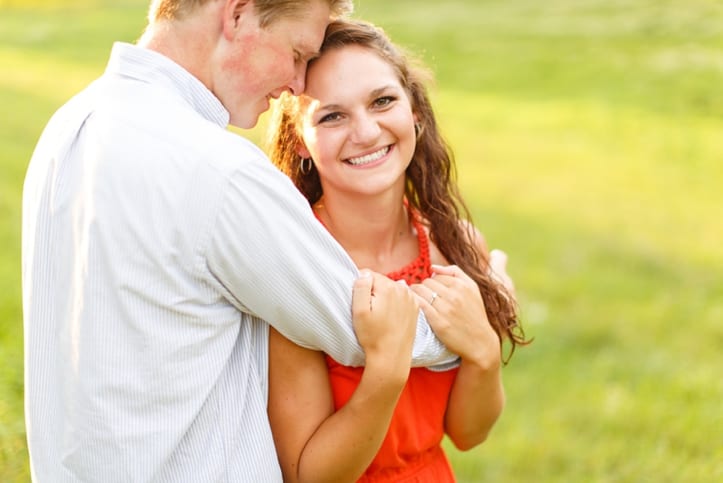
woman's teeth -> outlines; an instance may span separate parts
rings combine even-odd
[[[360,157],[348,158],[346,161],[351,164],[357,166],[368,164],[379,159],[384,156],[389,152],[390,147],[387,146],[377,151]]]

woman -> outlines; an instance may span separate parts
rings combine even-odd
[[[306,92],[301,97],[283,96],[275,107],[271,125],[270,156],[306,196],[318,218],[347,251],[357,265],[409,283],[437,336],[462,359],[458,368],[443,373],[410,367],[409,338],[413,335],[406,324],[392,319],[385,327],[358,329],[367,360],[364,368],[344,367],[320,353],[302,348],[271,331],[269,413],[282,470],[287,481],[454,481],[453,473],[439,444],[445,432],[459,449],[469,449],[483,441],[502,411],[504,396],[500,373],[502,340],[509,340],[512,349],[525,341],[517,322],[513,299],[490,274],[486,244],[478,231],[459,214],[469,215],[451,178],[453,169],[452,154],[440,136],[424,83],[424,76],[379,29],[365,22],[344,20],[331,23],[319,56],[308,65]]]

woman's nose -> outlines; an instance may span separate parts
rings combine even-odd
[[[351,140],[358,144],[370,144],[377,139],[381,131],[380,125],[374,117],[370,115],[358,116],[355,121]]]

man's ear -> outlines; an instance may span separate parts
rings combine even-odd
[[[255,14],[253,0],[224,0],[223,15],[222,23],[224,36],[229,40],[235,37],[245,21],[252,19]]]

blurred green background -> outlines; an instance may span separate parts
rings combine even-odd
[[[419,54],[438,76],[433,95],[445,136],[455,148],[462,189],[489,244],[507,250],[527,332],[536,342],[518,351],[504,371],[508,401],[504,414],[486,443],[464,454],[446,444],[460,481],[551,482],[606,481],[723,482],[723,19],[723,2],[716,0],[469,0],[465,1],[357,0],[357,15],[379,23],[398,41]],[[113,40],[135,41],[145,25],[146,0],[0,1],[0,139],[0,482],[29,480],[23,417],[23,361],[20,274],[20,228],[22,180],[34,145],[48,118],[63,102],[102,72]],[[259,130],[243,133],[259,141]]]

